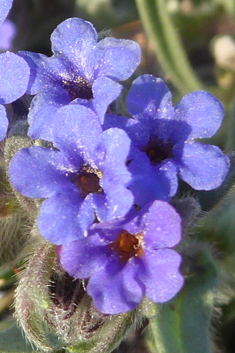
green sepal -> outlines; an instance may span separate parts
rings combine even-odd
[[[187,274],[184,287],[174,299],[160,306],[158,314],[154,318],[150,318],[149,329],[147,337],[147,343],[152,353],[196,353],[200,352],[207,353],[211,353],[210,346],[209,333],[210,323],[214,299],[214,288],[217,283],[217,270],[213,260],[209,252],[205,250],[194,254],[188,259],[187,270]]]
[[[11,185],[9,179],[5,162],[1,156],[0,177],[0,267],[6,265],[10,265],[14,264],[19,260],[23,250],[29,238],[30,229],[33,223],[32,219],[33,215],[33,212],[26,213],[24,208],[22,208],[19,201],[22,197],[22,194],[18,198]],[[33,209],[31,206],[31,212]]]
[[[11,160],[17,152],[24,148],[26,148],[30,147],[34,145],[34,141],[28,137],[27,136],[25,137],[14,136],[12,137],[7,139],[5,144],[4,151],[4,157],[6,166],[8,167]]]
[[[198,201],[193,197],[183,197],[185,198],[174,199],[174,197],[171,201],[172,206],[176,209],[179,214],[180,214],[182,222],[182,230],[183,234],[186,234],[189,229],[194,225],[196,219],[200,213],[201,211],[201,207]]]
[[[136,312],[132,311],[132,312],[125,313],[120,315],[110,315],[109,318],[103,328],[96,337],[94,336],[93,340],[88,340],[87,342],[83,342],[67,347],[66,351],[70,353],[98,353],[96,352],[103,353],[111,353],[116,348],[117,348],[122,341],[126,336],[130,329],[133,328],[133,324],[135,327],[136,316]]]
[[[0,266],[13,265],[20,261],[22,254],[29,239],[29,230],[32,225],[31,221],[26,217],[24,217],[19,214],[11,214],[4,217],[5,218],[0,217]]]
[[[48,279],[47,277],[48,271],[52,265],[54,250],[54,246],[51,245],[46,248],[46,242],[42,242],[44,243],[36,245],[40,248],[40,254],[33,255],[29,258],[29,262],[26,268],[20,274],[20,280],[16,289],[15,300],[15,316],[27,340],[38,349],[44,352],[52,352],[49,340],[46,333],[43,318],[45,308],[49,308],[49,296],[46,289],[48,285]],[[44,258],[48,258],[47,262]]]

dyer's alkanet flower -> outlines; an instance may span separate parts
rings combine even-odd
[[[46,198],[41,207],[38,223],[40,233],[51,242],[57,244],[64,244],[84,236],[88,227],[97,219],[105,221],[125,216],[133,204],[133,194],[125,187],[131,176],[125,164],[131,141],[123,130],[115,128],[102,132],[97,116],[89,109],[81,105],[68,105],[59,109],[56,115],[56,125],[53,130],[55,144],[60,150],[53,150],[41,147],[33,147],[20,150],[11,161],[9,171],[11,182],[17,191],[26,196],[33,198]]]
[[[0,141],[6,136],[8,124],[8,121],[4,105],[5,104],[11,103],[22,96],[25,92],[28,84],[29,76],[29,68],[27,64],[24,59],[19,57],[15,53],[7,52],[0,55]]]
[[[8,125],[8,121],[5,109],[2,104],[6,104],[11,103],[22,96],[26,91],[28,83],[29,77],[29,68],[25,60],[19,57],[13,53],[8,52],[6,53],[0,54],[0,141],[6,136]],[[12,5],[12,0],[0,0],[0,27],[7,16],[10,9]]]
[[[196,190],[209,190],[219,187],[225,179],[229,169],[229,160],[217,146],[197,142],[195,139],[212,137],[220,126],[225,112],[220,102],[210,93],[203,91],[196,91],[185,95],[175,107],[172,106],[172,97],[170,92],[163,80],[149,75],[139,76],[134,82],[131,89],[127,96],[127,109],[134,119],[128,119],[107,115],[105,120],[104,127],[116,126],[125,130],[128,134],[132,141],[132,147],[129,157],[130,162],[128,168],[133,175],[129,188],[135,196],[135,202],[141,206],[150,201],[156,199],[168,200],[176,193],[178,186],[178,176]]]
[[[183,278],[179,271],[181,256],[172,248],[181,240],[181,219],[177,212],[165,201],[156,201],[151,205],[146,206],[138,213],[132,209],[125,219],[110,221],[92,225],[88,230],[88,237],[60,246],[57,251],[62,265],[69,274],[77,278],[89,278],[87,289],[88,294],[92,296],[94,304],[101,312],[109,314],[118,314],[135,308],[141,300],[143,295],[155,302],[162,303],[171,299],[181,288],[183,284]]]
[[[121,91],[121,86],[117,82],[127,79],[133,73],[140,61],[140,48],[136,42],[108,37],[97,42],[97,33],[91,23],[78,18],[70,18],[60,24],[54,31],[51,36],[53,56],[49,57],[44,55],[30,52],[20,52],[20,54],[28,63],[31,69],[31,74],[27,93],[32,94],[38,94],[33,101],[29,118],[30,127],[29,134],[32,138],[39,138],[50,139],[48,131],[43,127],[50,122],[48,120],[58,108],[76,99],[76,103],[84,103],[84,99],[94,109],[102,121],[105,112],[108,106],[113,100],[117,98]]]

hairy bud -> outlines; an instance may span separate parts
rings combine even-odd
[[[186,198],[176,199],[172,199],[171,203],[175,208],[180,215],[182,219],[182,226],[183,232],[184,234],[191,230],[191,229],[195,224],[201,212],[201,208],[200,205],[194,197],[184,197]]]
[[[4,167],[4,163],[1,163],[0,170],[0,267],[7,264],[11,264],[16,262],[19,258],[29,238],[30,229],[32,226],[33,222],[21,207],[15,195],[12,190],[11,186],[8,180],[6,171]]]
[[[16,291],[15,304],[15,315],[27,339],[38,348],[49,353],[52,349],[48,333],[49,332],[60,338],[64,347],[68,347],[71,351],[75,350],[88,351],[91,353],[102,352],[110,352],[117,347],[126,335],[129,329],[135,324],[138,310],[119,315],[105,315],[98,311],[93,304],[91,299],[86,292],[86,281],[75,279],[70,276],[64,271],[59,262],[55,250],[55,246],[47,242],[43,242],[29,259],[26,269],[22,271],[20,280]]]

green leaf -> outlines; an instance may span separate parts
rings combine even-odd
[[[0,352],[3,353],[35,353],[35,351],[29,343],[27,343],[23,336],[21,332],[18,328],[14,319],[8,319],[10,320],[5,320],[1,322],[0,323]],[[53,346],[55,346],[54,351],[53,349],[52,353],[63,353],[66,351],[61,347],[60,343],[58,346],[57,338],[56,338],[52,336],[50,338]],[[37,348],[37,353],[42,353],[45,351],[39,350]]]
[[[15,324],[14,326],[0,333],[0,352],[3,353],[29,353],[27,352],[33,353],[33,351],[32,347],[28,344],[26,342],[22,336],[21,332],[20,331]],[[0,325],[0,330],[1,328],[2,322]]]
[[[147,337],[147,342],[152,353],[196,353],[201,352],[206,353],[210,353],[209,329],[214,297],[213,289],[217,281],[217,271],[214,263],[210,255],[206,250],[199,254],[195,254],[190,258],[189,268],[191,272],[188,277],[182,291],[171,301],[162,305],[158,313],[154,318],[150,319],[150,331]]]

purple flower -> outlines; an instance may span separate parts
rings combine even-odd
[[[54,31],[51,36],[53,56],[48,58],[45,55],[28,52],[20,52],[20,54],[28,63],[31,69],[30,79],[27,93],[32,94],[39,94],[34,98],[29,118],[30,127],[29,135],[34,138],[40,137],[46,139],[51,138],[45,130],[43,125],[48,124],[48,113],[52,116],[58,108],[76,99],[76,103],[87,104],[93,108],[100,118],[101,122],[109,104],[119,96],[122,87],[116,82],[127,79],[134,71],[140,61],[140,49],[137,43],[129,40],[122,40],[109,37],[101,40],[97,43],[97,34],[92,24],[79,18],[70,18],[60,24]]]
[[[2,23],[3,23],[7,16],[10,9],[11,9],[13,0],[0,0],[0,27]]]
[[[27,64],[23,59],[12,53],[6,53],[0,54],[0,141],[6,136],[8,125],[8,121],[5,108],[2,104],[7,104],[12,102],[21,97],[25,92],[28,84],[29,76],[29,68]],[[10,9],[12,5],[12,0],[0,0],[0,27],[7,16]]]
[[[92,110],[80,105],[67,105],[58,110],[56,117],[56,125],[53,131],[55,144],[60,150],[52,150],[40,147],[35,147],[24,149],[18,152],[12,160],[9,167],[10,180],[17,191],[28,197],[35,198],[46,198],[41,207],[38,223],[39,229],[42,235],[51,242],[57,244],[63,244],[77,239],[84,236],[88,227],[96,220],[108,220],[124,216],[133,205],[133,195],[125,186],[129,181],[131,176],[125,165],[126,157],[129,151],[130,140],[123,130],[115,128],[107,130],[103,132],[99,123],[98,118]]]
[[[108,314],[118,314],[135,308],[141,300],[143,294],[152,301],[162,303],[171,299],[181,288],[183,284],[183,278],[179,271],[181,256],[172,249],[181,239],[181,218],[171,205],[163,201],[156,201],[150,206],[146,206],[138,213],[132,210],[125,219],[111,221],[92,225],[88,230],[88,237],[63,245],[57,249],[62,266],[72,276],[83,279],[89,278],[87,289],[88,294],[92,296],[95,306],[102,312]]]
[[[9,20],[5,20],[1,26],[0,27],[0,48],[2,51],[11,50],[12,48],[12,42],[16,34],[16,28],[13,22]]]
[[[229,160],[218,147],[198,142],[194,139],[212,137],[220,126],[225,112],[220,102],[208,92],[198,91],[187,94],[182,99],[174,108],[172,104],[172,97],[170,92],[163,80],[149,75],[144,75],[136,79],[127,97],[127,109],[134,119],[123,118],[107,115],[104,128],[116,126],[125,130],[132,140],[132,149],[129,156],[130,163],[128,168],[133,175],[129,188],[135,196],[135,202],[141,206],[150,201],[156,199],[167,200],[176,193],[178,186],[178,176],[196,190],[209,190],[219,187],[225,178],[229,169]]]
[[[7,52],[0,55],[0,141],[6,136],[8,124],[8,121],[5,108],[2,104],[6,104],[11,103],[22,96],[25,92],[28,84],[29,76],[29,68],[27,64],[24,59],[19,57],[13,53]]]

